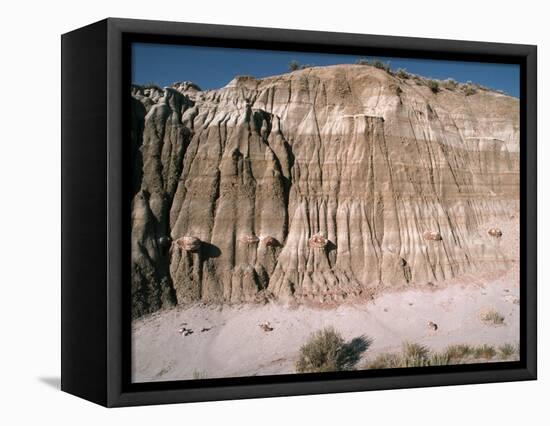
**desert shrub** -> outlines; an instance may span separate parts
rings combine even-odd
[[[368,58],[359,58],[355,63],[358,65],[369,65],[385,71],[389,73],[391,73],[389,63],[387,63],[377,59],[373,60],[369,60]]]
[[[345,342],[341,335],[330,326],[311,335],[309,339],[300,349],[296,367],[297,372],[302,373],[352,370],[360,359],[363,352],[367,350],[373,340],[362,335],[352,339],[348,342]]]
[[[404,69],[403,68],[399,68],[396,73],[396,76],[402,79],[408,79],[410,78],[410,74]]]
[[[470,96],[475,94],[477,91],[476,87],[472,84],[471,83],[467,83],[460,86],[463,92],[466,96]]]
[[[494,310],[489,310],[489,311],[483,314],[482,316],[482,320],[487,323],[494,325],[502,325],[504,322],[505,318],[498,312]]]
[[[451,90],[455,90],[458,86],[458,82],[450,77],[442,82],[442,86],[446,89]]]
[[[517,348],[513,345],[509,343],[508,343],[501,345],[498,349],[499,355],[503,358],[508,358],[515,354],[517,350]]]
[[[300,373],[338,371],[342,369],[342,362],[341,355],[344,344],[344,340],[340,334],[330,327],[314,333],[304,345],[300,348],[299,357],[296,363],[296,370]]]
[[[403,92],[403,91],[400,86],[396,86],[395,91],[396,95],[398,96],[402,94]]]
[[[294,60],[291,60],[288,65],[288,69],[291,73],[292,72],[300,69],[301,67],[298,61]]]
[[[439,84],[439,82],[435,80],[428,80],[427,83],[428,88],[434,93],[438,93],[440,89]]]
[[[478,346],[474,348],[473,352],[473,356],[476,358],[480,358],[489,359],[493,358],[496,354],[496,351],[494,347],[486,344],[483,345],[479,346]]]
[[[379,60],[375,60],[370,64],[373,66],[379,69],[381,69],[387,72],[390,72],[390,68],[388,63]]]
[[[491,91],[491,89],[489,87],[481,85],[482,84],[477,83],[473,85],[475,86],[475,88],[479,89],[477,90],[487,91]]]

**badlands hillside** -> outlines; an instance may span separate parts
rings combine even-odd
[[[132,86],[132,160],[134,164],[132,214],[132,295],[134,319],[171,306],[193,303],[233,304],[271,300],[306,306],[361,300],[389,290],[436,286],[467,274],[501,273],[517,261],[517,250],[503,250],[502,242],[519,210],[519,108],[518,99],[484,89],[469,91],[460,86],[432,90],[424,79],[395,75],[368,65],[340,65],[305,69],[262,79],[237,77],[221,89],[203,91],[194,83],[182,82],[163,89]]]

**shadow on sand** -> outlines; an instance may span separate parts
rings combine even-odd
[[[340,353],[340,364],[344,370],[348,370],[353,369],[360,359],[363,353],[372,345],[373,339],[363,335],[358,337],[357,337],[344,344]]]

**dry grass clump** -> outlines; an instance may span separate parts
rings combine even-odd
[[[451,345],[446,348],[445,352],[446,354],[452,362],[457,363],[462,360],[468,357],[473,353],[473,349],[471,346],[464,344],[457,344],[455,345]]]
[[[451,78],[447,78],[449,79],[444,80],[441,84],[443,88],[453,91],[458,87],[458,82],[455,80]]]
[[[448,365],[450,360],[448,356],[444,353],[432,353],[426,346],[415,343],[410,343],[408,342],[403,344],[403,347],[401,353],[382,353],[372,360],[367,362],[364,366],[365,369],[405,368],[444,365]]]
[[[405,70],[406,69],[400,68],[396,71],[396,76],[399,78],[404,79],[408,79],[412,76]]]
[[[314,64],[301,64],[296,60],[291,60],[288,64],[288,71],[291,72],[299,70],[303,70],[309,68],[311,68],[315,66]]]
[[[481,359],[490,359],[496,356],[497,353],[494,347],[486,344],[474,348],[473,353],[474,358]]]
[[[466,96],[470,96],[475,94],[477,91],[476,87],[472,84],[471,83],[467,83],[460,86],[461,89]]]
[[[495,310],[489,310],[482,315],[481,319],[486,323],[494,325],[500,325],[504,324],[505,317]]]
[[[391,73],[390,64],[377,59],[371,60],[367,58],[359,58],[356,62],[357,65],[369,65],[379,69],[381,69],[389,73]]]
[[[519,352],[518,348],[510,343],[507,343],[500,346],[499,345],[498,352],[501,358],[509,358],[513,355]]]
[[[208,378],[206,372],[195,370],[194,370],[192,374],[192,378],[196,380],[200,380]]]
[[[474,363],[480,361],[487,361],[492,359],[505,360],[510,358],[519,352],[518,348],[511,344],[505,344],[499,347],[497,351],[493,346],[486,344],[476,346],[472,346],[465,344],[457,344],[449,346],[441,352],[432,352],[426,346],[415,343],[405,343],[401,352],[395,353],[383,353],[378,355],[373,359],[368,361],[363,365],[363,369],[376,369],[399,368],[451,365],[470,363]]]
[[[312,334],[308,340],[300,349],[298,359],[295,364],[297,373],[309,373],[353,370],[360,358],[362,353],[367,350],[372,341],[364,336],[357,337],[346,343],[341,334],[331,327],[327,327]]]
[[[369,361],[364,365],[364,369],[378,369],[395,368],[399,368],[403,367],[402,359],[400,354],[394,353],[383,353],[376,356],[373,360]]]

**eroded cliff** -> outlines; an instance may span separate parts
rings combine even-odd
[[[310,68],[264,79],[237,77],[222,89],[205,91],[186,81],[161,90],[134,86],[132,96],[132,160],[134,165],[132,216],[132,292],[134,317],[182,302],[246,302],[267,299],[325,302],[364,296],[386,286],[421,285],[480,268],[502,269],[513,259],[506,258],[499,249],[499,236],[488,233],[491,226],[498,229],[499,221],[519,212],[519,100],[483,89],[468,95],[456,88],[434,91],[411,78],[401,78],[365,64]]]

